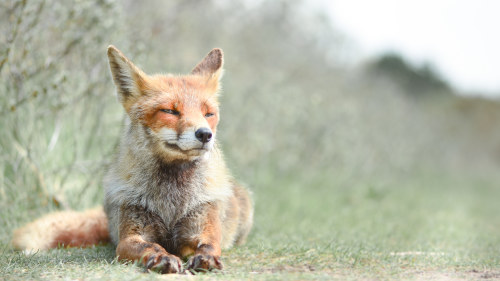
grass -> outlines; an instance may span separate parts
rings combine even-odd
[[[498,200],[500,193],[497,180],[469,176],[426,173],[387,180],[357,179],[330,175],[326,172],[306,175],[302,174],[275,176],[266,169],[256,169],[249,183],[253,188],[256,201],[255,226],[247,244],[223,252],[225,267],[224,273],[181,277],[192,279],[312,280],[407,279],[411,280],[430,279],[479,279],[500,278],[500,258],[498,251],[500,244],[500,213],[498,209]],[[114,248],[108,245],[85,249],[59,249],[27,256],[12,250],[7,242],[11,238],[10,230],[22,222],[14,222],[2,212],[2,222],[8,227],[1,236],[0,269],[2,278],[15,280],[38,279],[46,280],[67,279],[143,280],[176,278],[145,273],[139,266],[120,264],[114,260]],[[22,213],[26,210],[18,209],[6,213]],[[23,215],[22,221],[31,219]]]
[[[237,1],[155,1],[147,5],[136,5],[131,1],[22,1],[10,1],[0,13],[0,28],[3,33],[0,62],[0,259],[0,279],[15,280],[128,280],[175,279],[179,277],[144,273],[140,267],[115,262],[113,246],[108,245],[85,249],[58,249],[27,256],[13,250],[9,244],[14,229],[45,213],[68,207],[80,210],[101,204],[103,195],[99,183],[120,129],[123,111],[116,101],[104,49],[111,43],[118,45],[147,72],[185,72],[212,47],[223,47],[227,58],[222,99],[222,119],[218,131],[234,173],[253,189],[256,201],[255,225],[247,244],[223,252],[224,273],[180,277],[189,279],[326,280],[401,279],[500,279],[500,224],[498,160],[498,102],[441,96],[426,101],[417,99],[386,81],[366,77],[362,70],[352,72],[342,67],[349,45],[320,17],[305,14],[301,1],[271,1],[249,8]],[[437,169],[414,170],[414,166],[428,166],[422,163],[431,163]],[[485,174],[479,177],[474,169]]]

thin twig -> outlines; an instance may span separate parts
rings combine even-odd
[[[21,25],[23,18],[23,16],[27,1],[26,0],[22,0],[21,5],[21,9],[19,17],[17,19],[16,24],[14,28],[10,38],[9,39],[8,38],[6,43],[7,47],[4,57],[0,60],[0,74],[5,64],[8,60],[12,47],[13,42],[14,42],[17,37],[19,29],[20,24]]]

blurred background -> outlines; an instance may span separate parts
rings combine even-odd
[[[103,197],[100,181],[116,146],[123,118],[123,110],[117,101],[107,63],[106,46],[114,44],[147,73],[165,72],[186,74],[211,48],[220,47],[225,51],[221,120],[217,134],[230,167],[237,178],[252,188],[257,202],[256,236],[303,227],[311,217],[330,220],[333,227],[336,219],[319,213],[341,213],[359,207],[358,198],[391,205],[383,199],[404,186],[409,191],[400,196],[410,198],[422,191],[430,198],[453,198],[455,184],[463,190],[474,190],[479,182],[494,188],[487,189],[462,211],[481,207],[499,183],[500,153],[500,84],[484,76],[498,75],[499,56],[485,47],[498,45],[498,35],[490,32],[489,15],[474,14],[467,6],[455,9],[455,0],[443,6],[419,2],[419,9],[387,0],[377,6],[359,1],[262,0],[258,1],[194,0],[146,1],[40,1],[10,0],[0,3],[0,201],[4,235],[9,236],[10,229],[48,210],[69,208],[82,209],[100,204]],[[288,220],[292,217],[301,223],[279,229],[263,225],[277,218]],[[461,38],[453,27],[464,11],[469,32],[459,26]],[[459,50],[469,39],[482,48]],[[496,207],[489,206],[483,213],[494,213]],[[424,209],[427,205],[417,205],[411,208]],[[474,29],[474,23],[485,25]]]

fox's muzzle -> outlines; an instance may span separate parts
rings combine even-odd
[[[211,130],[209,128],[203,127],[201,128],[200,128],[195,132],[195,136],[200,142],[205,143],[209,142],[212,138],[213,135]]]

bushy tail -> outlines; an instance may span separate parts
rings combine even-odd
[[[30,252],[40,250],[44,250],[60,246],[71,247],[86,247],[102,243],[109,242],[108,221],[102,207],[83,212],[69,211],[63,211],[48,214],[14,231],[12,243],[16,249]]]

